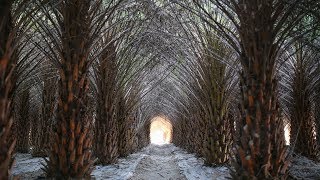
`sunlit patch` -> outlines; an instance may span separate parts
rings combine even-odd
[[[157,130],[152,133],[151,134],[151,143],[156,144],[160,144],[158,145],[165,144],[164,133],[162,130]]]
[[[172,135],[172,127],[171,123],[167,120],[161,117],[156,117],[152,119],[150,127],[150,140],[152,144],[162,145],[171,143]]]
[[[290,134],[291,133],[290,130],[291,132],[290,124],[289,122],[287,125],[286,124],[284,128],[285,136],[286,145],[290,145],[290,137],[291,139]],[[315,129],[316,125],[314,124],[313,128],[314,126],[314,131],[313,132],[315,137],[316,137],[316,133]],[[301,131],[300,133],[302,133]]]
[[[285,137],[286,145],[290,145],[290,126],[291,125],[287,124],[284,129],[285,135]]]

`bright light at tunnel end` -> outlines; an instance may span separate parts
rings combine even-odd
[[[168,144],[171,143],[172,130],[172,126],[170,122],[167,120],[163,118],[159,117],[156,117],[152,119],[152,122],[150,126],[150,140],[151,144],[160,145]]]
[[[151,137],[151,142],[152,144],[161,145],[166,144],[164,137],[164,132],[161,130],[157,130],[153,132],[152,132],[150,136],[151,136],[150,139]]]

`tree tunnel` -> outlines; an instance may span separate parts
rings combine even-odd
[[[230,165],[235,172],[234,176],[246,179],[280,179],[287,174],[290,159],[286,144],[292,147],[292,151],[312,159],[320,159],[320,43],[319,32],[309,28],[320,29],[320,7],[317,1],[301,0],[291,6],[291,1],[278,0],[260,1],[214,0],[191,1],[137,0],[125,0],[57,1],[57,6],[42,0],[26,0],[0,2],[0,118],[0,179],[8,179],[14,153],[29,153],[34,157],[49,157],[45,167],[46,177],[60,179],[89,178],[92,169],[97,164],[108,165],[141,150],[151,144],[161,145],[170,143],[202,158],[208,166]],[[167,146],[149,146],[159,148]]]

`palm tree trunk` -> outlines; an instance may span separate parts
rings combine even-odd
[[[32,155],[35,157],[43,157],[47,156],[47,154],[46,150],[49,148],[48,145],[50,141],[50,135],[52,131],[54,123],[53,122],[55,113],[56,105],[56,90],[55,88],[57,84],[57,78],[49,79],[48,78],[44,80],[43,87],[42,102],[41,113],[41,117],[38,118],[39,120],[35,126],[33,130],[36,130],[35,134],[36,133],[33,145]]]
[[[242,99],[241,110],[242,116],[240,124],[240,141],[237,147],[237,155],[238,161],[236,167],[239,173],[236,176],[241,178],[260,179],[283,176],[286,171],[287,166],[284,133],[284,129],[280,115],[277,101],[276,82],[271,71],[274,67],[272,66],[267,67],[267,70],[260,69],[262,63],[257,59],[249,68],[249,72],[241,73],[241,87]],[[263,59],[267,57],[259,57]],[[255,56],[249,58],[256,58]]]
[[[59,10],[62,16],[60,26],[62,34],[61,38],[62,48],[62,53],[59,70],[60,78],[58,84],[58,103],[57,122],[52,135],[53,138],[49,158],[47,165],[46,172],[49,177],[54,177],[60,179],[81,178],[90,177],[94,161],[92,158],[91,145],[92,147],[92,134],[91,136],[92,121],[91,114],[87,114],[87,96],[89,85],[88,74],[88,58],[91,46],[90,37],[90,20],[89,11],[91,0],[70,0],[59,3]]]
[[[17,103],[18,103],[17,108],[16,106],[17,113],[14,124],[15,126],[15,134],[17,141],[15,151],[16,149],[16,152],[24,153],[28,153],[29,151],[29,137],[31,122],[30,124],[29,111],[30,106],[29,101],[29,90],[24,90],[26,91],[22,92]]]
[[[119,123],[119,157],[125,157],[129,155],[132,151],[133,141],[134,136],[133,131],[134,129],[130,126],[132,126],[134,122],[134,118],[132,116],[130,117],[126,117],[120,125]]]
[[[318,145],[319,147],[320,145],[320,84],[319,82],[317,90],[315,105],[316,103],[315,110],[315,115],[316,131],[316,137]],[[319,69],[318,71],[320,71]]]
[[[138,143],[138,150],[139,150],[145,147],[149,144],[150,144],[150,123],[145,123],[143,127],[140,128],[142,129],[139,129],[137,133]]]
[[[209,88],[205,89],[203,103],[206,104],[206,114],[205,118],[206,126],[206,130],[207,136],[205,140],[204,153],[206,159],[205,163],[209,165],[220,165],[228,163],[230,159],[232,143],[233,141],[231,132],[232,124],[229,114],[230,109],[229,100],[227,96],[228,92],[227,88],[226,88],[228,80],[226,76],[226,66],[217,60],[208,57],[207,63],[209,64],[209,67],[204,67],[205,73],[205,83]],[[219,46],[223,46],[217,42],[212,41],[210,45],[213,47],[218,47],[222,55],[227,52],[227,51]]]
[[[237,159],[235,163],[236,172],[234,178],[253,179],[267,179],[282,178],[286,176],[288,164],[287,157],[287,151],[285,147],[284,129],[282,120],[280,116],[277,93],[277,80],[275,77],[275,67],[278,45],[273,42],[278,32],[274,28],[274,22],[270,19],[274,18],[272,14],[274,10],[273,3],[264,1],[259,3],[259,8],[256,4],[245,1],[236,3],[238,7],[242,8],[247,7],[246,11],[237,10],[237,14],[240,20],[239,30],[241,52],[240,57],[242,68],[242,72],[240,76],[241,106],[240,132],[240,140],[236,147],[236,155]],[[282,9],[284,5],[278,7]]]
[[[114,110],[114,105],[108,105],[108,109],[104,109],[106,105],[107,104],[103,103],[101,105],[102,108],[101,111],[97,111],[97,114],[95,126],[95,139],[94,150],[95,154],[98,158],[98,163],[104,164],[105,165],[109,164],[114,163],[117,161],[118,155],[118,125],[115,117]],[[103,99],[99,99],[102,100],[103,102]]]
[[[11,47],[13,38],[11,32],[12,28],[11,15],[11,9],[12,1],[1,1],[0,6],[0,69],[0,124],[0,179],[8,179],[9,174],[10,164],[12,154],[15,145],[15,141],[10,141],[11,128],[13,123],[12,110],[12,95],[14,83],[12,79],[12,75],[16,62],[11,59],[12,48]]]
[[[117,99],[115,91],[116,85],[116,75],[117,71],[116,66],[116,47],[111,43],[104,51],[102,55],[97,74],[97,97],[98,101],[96,111],[97,109],[97,115],[95,125],[95,132],[94,137],[95,141],[94,146],[94,150],[95,154],[98,158],[98,162],[104,164],[104,165],[108,164],[115,163],[119,155],[118,149],[119,129],[117,119]]]

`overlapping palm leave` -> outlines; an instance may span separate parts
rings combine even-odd
[[[174,132],[173,141],[176,145],[205,158],[206,165],[230,165],[233,179],[281,179],[287,177],[289,158],[293,153],[299,153],[313,160],[319,160],[320,94],[320,49],[319,36],[320,16],[319,3],[311,0],[267,0],[263,1],[203,0],[172,1],[168,0],[70,0],[66,1],[36,0],[6,1],[0,3],[0,69],[1,77],[0,92],[0,180],[8,178],[13,151],[20,152],[31,152],[33,156],[49,157],[44,165],[47,176],[62,179],[89,177],[95,163],[104,165],[116,162],[118,157],[124,157],[149,143],[149,121],[156,116],[164,116],[171,120]],[[290,150],[285,146],[284,124],[290,124]]]
[[[7,179],[9,175],[9,168],[12,164],[11,157],[16,143],[15,134],[12,129],[19,131],[19,127],[16,121],[13,120],[14,111],[18,111],[22,112],[17,118],[25,117],[24,113],[26,109],[22,110],[22,108],[16,108],[17,101],[22,101],[27,102],[26,98],[30,95],[26,88],[22,88],[21,86],[30,82],[33,70],[35,69],[37,63],[36,60],[39,56],[39,52],[35,52],[33,46],[29,46],[30,40],[28,37],[28,33],[31,27],[32,23],[28,18],[39,11],[33,6],[27,6],[33,3],[29,0],[15,1],[8,0],[6,1],[1,1],[0,6],[1,15],[0,22],[0,47],[0,62],[1,66],[0,71],[1,76],[0,85],[0,115],[0,171],[0,178]]]
[[[234,178],[255,179],[262,179],[285,178],[288,167],[288,152],[285,147],[283,131],[283,118],[281,117],[279,100],[278,95],[278,85],[276,75],[276,64],[282,51],[299,39],[318,28],[312,21],[316,17],[312,15],[313,10],[319,8],[319,4],[312,1],[268,1],[207,1],[192,1],[195,7],[191,7],[186,4],[180,3],[183,6],[189,8],[190,11],[196,14],[217,31],[219,35],[223,37],[234,50],[238,53],[241,67],[240,72],[240,116],[238,124],[239,138],[235,145],[235,158],[233,162],[234,169],[232,174]],[[223,17],[229,24],[227,26],[217,20],[216,15]],[[318,151],[317,147],[312,149]]]
[[[316,107],[318,93],[317,89],[319,84],[319,52],[314,48],[297,41],[289,48],[284,52],[284,62],[280,63],[279,72],[281,78],[280,82],[281,98],[283,104],[285,117],[289,120],[291,132],[290,142],[294,151],[298,152],[309,158],[317,160],[319,157],[319,145],[316,140],[316,109],[319,107]]]

